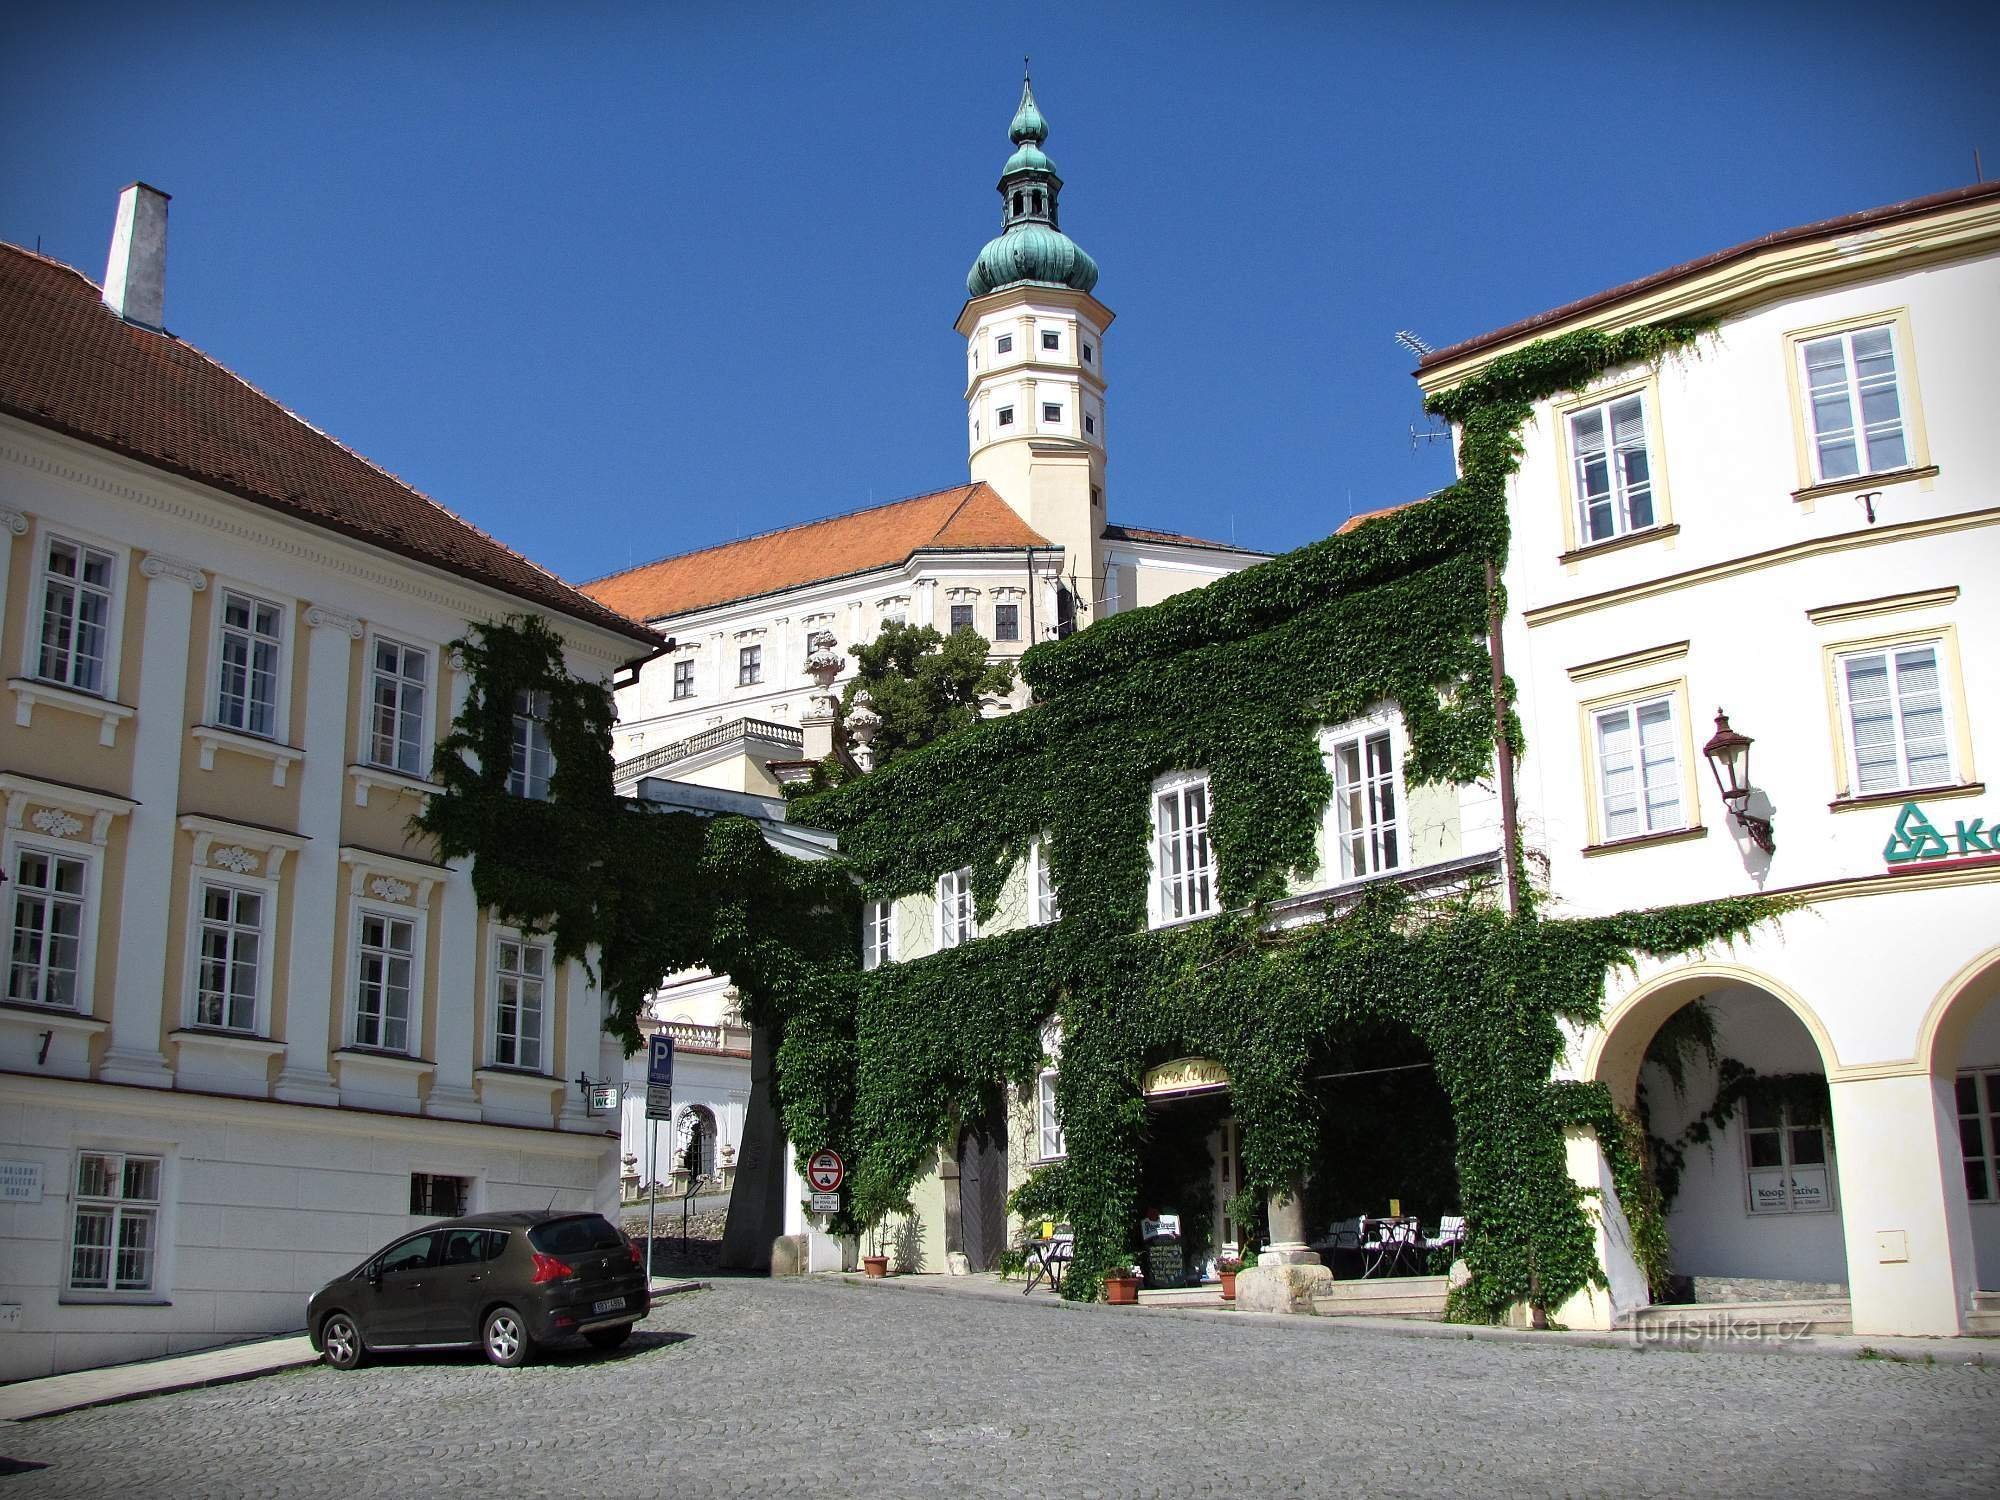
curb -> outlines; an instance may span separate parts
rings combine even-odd
[[[1945,1364],[2000,1368],[2000,1341],[1974,1336],[1927,1338],[1903,1336],[1812,1335],[1797,1339],[1687,1335],[1671,1338],[1641,1338],[1631,1331],[1538,1330],[1396,1318],[1247,1312],[1238,1308],[1141,1306],[1133,1310],[1145,1316],[1208,1322],[1220,1319],[1238,1323],[1281,1324],[1324,1336],[1346,1330],[1410,1338],[1502,1343],[1532,1347],[1555,1345],[1633,1354],[1668,1353],[1814,1356],[1880,1360],[1890,1363]],[[926,1285],[921,1278],[869,1278],[854,1272],[829,1273],[846,1284],[989,1302],[1005,1300],[987,1293],[962,1291],[947,1284]],[[1020,1304],[1058,1311],[1114,1313],[1110,1304],[1023,1296]]]

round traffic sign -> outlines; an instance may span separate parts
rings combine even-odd
[[[809,1160],[806,1173],[809,1184],[817,1192],[833,1192],[838,1190],[844,1180],[845,1172],[843,1160],[837,1153],[829,1149],[823,1149],[813,1154]]]

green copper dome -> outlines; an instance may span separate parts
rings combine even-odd
[[[1089,293],[1100,275],[1093,259],[1059,229],[1058,203],[1062,182],[1050,158],[1040,149],[1049,128],[1034,99],[1030,82],[1025,77],[1021,99],[1008,131],[1016,149],[1005,165],[998,186],[1003,201],[1003,232],[982,249],[966,279],[969,295],[977,297],[1007,286],[1024,283],[1059,285]]]

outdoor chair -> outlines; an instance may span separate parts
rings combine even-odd
[[[1030,1241],[1025,1250],[1028,1278],[1023,1294],[1030,1293],[1045,1280],[1052,1291],[1059,1291],[1062,1278],[1073,1258],[1074,1236],[1071,1225],[1059,1225],[1050,1239]]]
[[[1466,1237],[1466,1220],[1465,1216],[1443,1215],[1440,1220],[1436,1234],[1424,1238],[1423,1243],[1425,1250],[1435,1250],[1461,1245]]]

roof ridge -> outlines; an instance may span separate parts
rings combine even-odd
[[[954,519],[971,496],[971,492],[985,486],[985,481],[971,480],[962,484],[915,493],[882,503],[811,518],[732,539],[661,556],[582,581],[575,586],[581,589],[646,570],[664,563],[676,561],[833,522],[870,514],[961,490],[967,492],[953,513]]]

